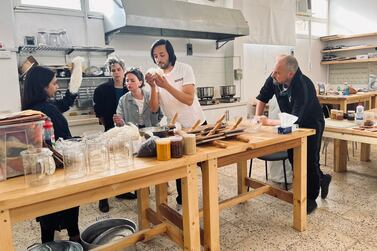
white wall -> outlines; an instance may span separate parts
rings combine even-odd
[[[356,34],[373,32],[377,32],[377,17],[376,13],[377,7],[377,0],[362,0],[358,1],[346,0],[330,0],[329,17],[329,34]],[[357,88],[366,87],[368,82],[369,74],[376,74],[377,70],[377,63],[359,63],[357,64],[350,64],[338,65],[322,66],[329,69],[329,76],[328,83],[332,85],[331,87],[335,88],[342,85],[346,82]],[[343,45],[350,46],[359,45],[376,44],[377,38],[375,37],[371,37],[367,38],[362,38],[346,40],[336,41],[327,44],[329,45]],[[336,53],[340,56],[354,56],[358,54],[366,54],[375,50],[371,49],[370,50],[354,51],[340,53]]]
[[[377,30],[377,18],[376,14],[377,6],[377,0],[361,0],[357,1],[351,0],[330,0],[329,13],[329,34],[352,34],[374,32]]]
[[[9,57],[4,58],[0,58],[0,75],[1,79],[0,84],[0,89],[2,90],[0,94],[0,112],[11,112],[20,110],[20,95],[18,82],[17,61],[16,52],[11,52]],[[15,45],[14,32],[14,19],[11,0],[2,0],[0,3],[0,41],[3,42],[7,50],[13,49]]]

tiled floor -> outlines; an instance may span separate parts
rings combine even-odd
[[[333,176],[329,194],[326,200],[317,199],[319,207],[313,214],[308,216],[308,230],[300,233],[292,229],[292,205],[268,196],[261,196],[256,199],[221,212],[221,244],[222,250],[235,250],[239,251],[246,250],[377,250],[377,146],[372,146],[371,162],[363,163],[358,160],[359,154],[352,156],[350,148],[350,159],[347,173],[333,173],[332,168],[332,145],[329,144],[327,166],[322,166],[323,171]],[[97,203],[80,206],[80,229],[84,228],[97,220],[112,217],[125,217],[137,221],[136,208],[136,201],[120,201],[113,198],[109,200],[111,208],[107,215],[99,212]],[[39,241],[39,225],[33,220],[14,225],[14,240],[17,250],[24,250],[30,245]],[[219,168],[220,200],[227,198],[236,194],[236,168],[232,167]],[[137,250],[180,250],[175,244],[163,235],[146,243],[137,244]],[[253,170],[253,175],[264,180],[264,163],[256,159]],[[174,207],[175,192],[169,198],[169,204]],[[58,235],[63,237],[67,234],[63,232]],[[152,191],[150,199],[154,200]],[[172,186],[176,183],[171,181]],[[325,155],[321,155],[322,160]]]

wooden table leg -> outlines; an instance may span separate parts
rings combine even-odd
[[[196,164],[192,164],[187,166],[187,177],[182,178],[183,218],[184,247],[184,250],[200,250],[200,231],[199,218],[198,195],[198,188],[197,179]]]
[[[143,230],[149,228],[149,225],[150,223],[147,218],[147,210],[149,207],[149,188],[143,188],[137,191],[138,203],[138,218],[139,230]]]
[[[364,161],[366,162],[370,161],[370,157],[371,145],[369,144],[361,143],[360,161]]]
[[[168,183],[162,183],[164,184],[160,184],[156,185],[155,189],[156,189],[155,193],[156,199],[156,205],[157,213],[160,214],[159,204],[160,205],[164,203],[167,204],[167,195],[168,197],[167,191],[168,187]]]
[[[13,242],[12,227],[11,223],[9,210],[0,210],[0,230],[1,228],[0,235],[0,250],[9,251],[10,251],[14,250],[13,246]]]
[[[347,112],[347,101],[344,101],[340,103],[340,110],[344,111],[342,112]]]
[[[220,230],[219,215],[218,192],[218,182],[217,163],[217,159],[210,159],[204,163],[202,170],[203,199],[203,210],[204,232],[204,250],[220,250]]]
[[[307,206],[307,138],[305,137],[301,139],[301,146],[294,148],[294,160],[293,162],[294,166],[293,193],[293,226],[295,230],[301,231],[305,231],[307,227],[307,210],[306,212]]]
[[[247,177],[247,162],[246,160],[237,163],[237,170],[238,188],[238,194],[241,194],[247,192],[247,186],[245,182],[245,178]]]
[[[346,172],[347,170],[347,142],[346,140],[334,139],[334,171],[337,172]]]

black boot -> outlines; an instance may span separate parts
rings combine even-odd
[[[322,199],[326,199],[327,196],[329,191],[329,184],[331,183],[331,179],[332,179],[331,175],[327,174],[326,174],[324,175],[323,175],[320,183],[321,191],[321,197]]]
[[[109,212],[109,208],[108,199],[102,199],[104,200],[100,200],[99,203],[99,210],[104,213]]]

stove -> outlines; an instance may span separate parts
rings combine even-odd
[[[200,106],[201,105],[212,105],[217,104],[220,102],[216,99],[210,98],[203,98],[199,99]]]
[[[240,101],[240,97],[223,97],[216,99],[221,103],[231,103],[238,102]]]

